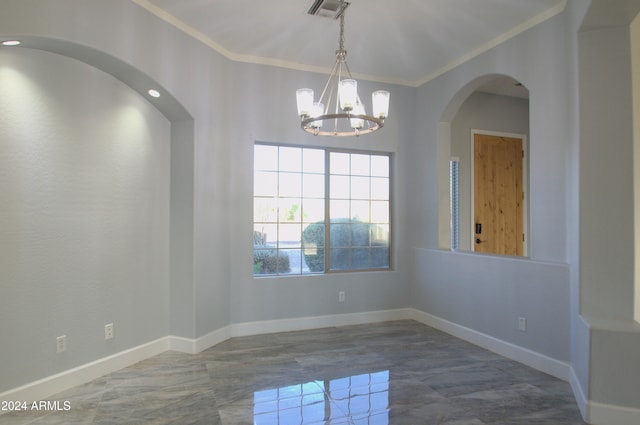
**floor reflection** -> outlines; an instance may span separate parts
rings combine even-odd
[[[323,381],[319,380],[278,388],[254,392],[254,425],[264,425],[318,424],[323,423],[339,424],[389,425],[389,371],[386,370]]]

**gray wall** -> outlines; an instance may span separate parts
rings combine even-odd
[[[32,49],[1,49],[0,55],[0,257],[2,295],[0,299],[0,334],[3,340],[0,391],[166,336],[169,322],[169,122],[152,105],[115,78],[81,62],[59,55]],[[56,337],[66,334],[68,350],[62,355],[56,354]],[[104,326],[114,322],[116,339],[104,341]]]
[[[569,277],[566,246],[567,221],[565,171],[568,148],[567,126],[570,96],[565,83],[568,63],[564,41],[566,28],[565,15],[558,15],[418,88],[417,137],[404,146],[412,164],[403,170],[413,174],[410,192],[415,194],[407,207],[414,210],[415,218],[407,224],[415,230],[409,244],[415,247],[415,270],[412,304],[417,309],[434,314],[444,319],[566,362],[570,360]],[[530,215],[531,231],[529,260],[439,251],[439,205],[449,201],[441,187],[448,185],[447,161],[451,151],[450,145],[440,143],[438,131],[443,123],[451,123],[457,111],[471,92],[480,85],[484,76],[507,75],[523,83],[530,90]],[[525,333],[517,333],[517,319],[520,315],[527,318],[530,329]]]

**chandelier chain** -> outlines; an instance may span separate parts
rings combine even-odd
[[[346,52],[344,46],[345,42],[344,31],[344,22],[345,18],[344,7],[344,3],[345,2],[341,1],[341,5],[340,24],[339,45],[339,49],[338,53],[344,56],[346,55]]]

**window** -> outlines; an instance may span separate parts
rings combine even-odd
[[[254,275],[294,275],[357,270],[390,269],[390,155],[328,149],[256,144],[254,150]]]
[[[451,250],[459,250],[459,173],[459,159],[455,158],[450,161],[450,204],[451,226]]]

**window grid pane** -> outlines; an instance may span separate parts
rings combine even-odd
[[[343,152],[325,148],[306,148],[256,144],[254,151],[254,276],[323,273],[327,271],[386,269],[390,268],[390,198],[389,155]]]
[[[330,156],[330,198],[329,203],[330,219],[329,244],[330,248],[329,271],[390,268],[389,230],[390,226],[390,200],[389,155],[345,153],[336,153],[332,152]]]

